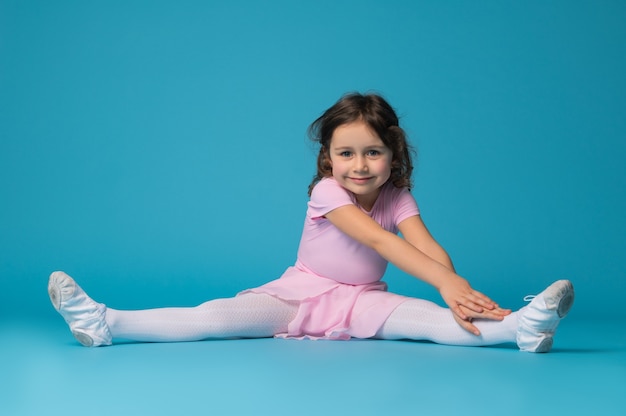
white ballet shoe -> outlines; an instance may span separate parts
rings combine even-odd
[[[554,334],[561,319],[565,317],[571,308],[574,300],[574,291],[572,283],[567,280],[560,280],[555,282],[538,295],[526,297],[525,300],[532,300],[528,305],[519,310],[519,320],[517,334],[517,343],[520,350],[529,352],[544,353],[549,351],[552,347]]]
[[[102,345],[111,345],[112,341],[112,337],[105,320],[105,316],[106,306],[92,300],[76,283],[72,278],[63,272],[58,271],[51,274],[48,285],[48,292],[54,308],[58,311],[68,324],[73,335],[82,345],[89,347],[94,347]]]

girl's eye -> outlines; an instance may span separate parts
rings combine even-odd
[[[377,150],[372,150],[368,151],[367,155],[370,156],[379,156],[380,154],[381,153]]]
[[[351,156],[351,152],[347,151],[344,151],[340,153],[340,156],[345,157],[346,157],[346,158]]]

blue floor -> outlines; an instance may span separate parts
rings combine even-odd
[[[1,371],[0,414],[13,416],[50,414],[75,415],[172,415],[195,414],[232,415],[335,414],[375,415],[398,414],[446,415],[450,414],[559,415],[587,414],[624,415],[626,407],[626,330],[623,322],[563,321],[552,353],[544,354],[522,353],[511,347],[491,348],[451,347],[419,342],[361,340],[347,341],[303,341],[274,339],[209,341],[192,343],[153,344],[124,344],[92,349],[82,347],[74,340],[60,318],[38,321],[3,321],[0,325],[0,365]]]

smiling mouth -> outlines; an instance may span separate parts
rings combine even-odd
[[[350,177],[349,179],[354,182],[358,184],[366,183],[367,182],[374,178],[373,177],[359,178]]]

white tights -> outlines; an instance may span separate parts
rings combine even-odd
[[[465,346],[482,346],[516,342],[516,335],[518,324],[518,312],[514,312],[505,317],[503,321],[477,319],[472,322],[481,332],[480,336],[473,335],[460,326],[454,319],[452,313],[449,309],[441,307],[432,302],[420,299],[410,299],[397,307],[391,314],[376,335],[376,338],[385,339],[405,339],[430,341],[441,344]]]
[[[106,312],[106,322],[113,337],[145,342],[194,341],[215,338],[259,338],[287,332],[287,326],[296,316],[298,309],[297,302],[287,302],[265,294],[248,293],[237,297],[213,300],[191,308],[166,308],[130,311],[122,311],[108,308]],[[431,302],[419,299],[410,299],[396,308],[374,337],[381,339],[407,339],[432,341],[440,344],[474,346],[499,344],[509,342],[515,342],[517,326],[517,312],[507,316],[504,321],[476,320],[475,324],[481,332],[480,337],[470,334],[457,324],[449,309],[443,308]]]
[[[270,337],[278,333],[286,332],[288,323],[294,319],[298,310],[298,305],[263,294],[248,293],[237,297],[212,300],[192,308],[165,308],[130,311],[123,311],[106,308],[106,322],[113,337],[145,342],[195,341],[213,338],[257,338]]]

